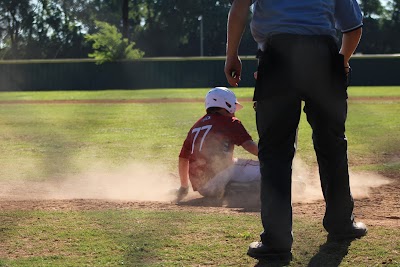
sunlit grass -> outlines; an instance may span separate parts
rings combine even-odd
[[[46,91],[34,92],[30,91],[16,92],[0,92],[0,100],[53,100],[80,100],[105,99],[118,100],[164,98],[192,98],[202,100],[210,88],[186,88],[174,89],[155,89],[133,90],[121,90],[77,91]],[[349,87],[348,92],[350,97],[377,97],[400,96],[400,87],[396,86],[390,87]],[[253,97],[253,88],[231,88],[236,94],[239,99],[244,98],[248,99]]]
[[[252,214],[227,214],[171,211],[130,210],[52,212],[46,211],[2,212],[2,240],[0,255],[0,266],[204,266],[253,266],[255,261],[246,256],[246,248],[251,240],[257,240],[260,229],[259,217]],[[379,266],[383,261],[388,262],[388,266],[396,266],[400,261],[400,257],[396,252],[400,248],[393,238],[397,229],[386,229],[379,227],[371,227],[369,235],[361,240],[353,242],[350,247],[338,244],[325,245],[326,234],[319,222],[296,219],[294,223],[295,240],[293,245],[294,257],[291,266],[304,266],[310,263],[321,266],[341,260],[343,266]],[[352,253],[347,253],[348,248]],[[338,255],[343,258],[337,259]]]

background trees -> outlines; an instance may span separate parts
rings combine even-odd
[[[121,40],[125,39],[129,42],[135,42],[137,48],[144,52],[146,57],[177,56],[199,56],[202,43],[205,56],[224,55],[226,36],[226,20],[229,9],[229,0],[170,0],[166,1],[156,0],[0,0],[0,58],[5,59],[40,58],[48,59],[57,58],[87,58],[89,53],[93,53],[93,40],[84,37],[88,34],[95,34],[99,31],[94,21],[102,21],[116,27],[122,35]],[[366,54],[377,53],[400,53],[400,0],[390,0],[383,2],[376,0],[359,0],[364,16],[364,35],[357,52]],[[241,54],[255,55],[257,48],[247,27],[241,46]],[[200,23],[203,23],[203,43],[200,39]]]
[[[100,64],[121,59],[137,59],[143,57],[144,53],[138,49],[134,49],[135,43],[133,42],[129,42],[127,38],[124,38],[122,34],[118,32],[117,28],[115,26],[105,22],[96,21],[96,25],[99,30],[96,34],[88,34],[84,37],[90,42],[92,42],[93,53],[89,53],[89,57],[95,58],[98,64]]]

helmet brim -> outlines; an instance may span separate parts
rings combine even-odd
[[[237,101],[236,102],[236,111],[238,111],[242,109],[243,109],[243,105],[241,104]]]

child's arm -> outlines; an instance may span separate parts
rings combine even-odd
[[[189,188],[189,161],[188,159],[179,157],[179,164],[178,166],[180,179],[181,185],[181,187]]]
[[[178,165],[180,180],[180,188],[176,190],[175,195],[176,193],[176,201],[178,202],[182,200],[188,193],[189,189],[189,161],[188,159],[179,157],[179,161]]]
[[[257,144],[253,141],[251,140],[247,140],[249,141],[244,142],[241,146],[247,151],[256,156],[258,156],[258,148]]]

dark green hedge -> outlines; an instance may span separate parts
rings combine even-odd
[[[190,88],[220,86],[228,86],[223,72],[224,64],[224,57],[216,57],[212,58],[170,58],[144,59],[136,61],[124,61],[107,63],[97,66],[93,60],[67,60],[47,61],[43,60],[29,61],[0,61],[0,91],[7,91],[69,90],[88,90],[121,89],[170,88]],[[352,85],[375,85],[379,86],[400,85],[400,56],[356,56],[350,61],[353,69]],[[256,69],[257,63],[255,57],[244,57],[241,87],[254,87],[253,73]]]

